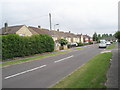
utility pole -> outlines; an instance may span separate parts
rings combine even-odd
[[[50,26],[50,30],[52,30],[51,18],[51,13],[49,13],[49,18]]]

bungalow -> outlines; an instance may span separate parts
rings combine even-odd
[[[89,43],[87,42],[92,41],[92,37],[91,37],[87,35],[83,35],[83,38],[84,42]]]
[[[17,34],[21,36],[31,36],[35,34],[44,34],[48,35],[52,37],[55,43],[55,47],[56,49],[59,45],[60,47],[59,41],[58,43],[59,39],[65,39],[70,43],[77,43],[75,42],[79,43],[81,43],[79,42],[83,43],[87,41],[91,41],[91,38],[87,35],[77,34],[79,35],[74,34],[69,31],[70,32],[63,32],[58,30],[60,29],[56,30],[50,30],[39,27],[41,26],[36,27],[28,26],[28,27],[25,25],[10,26],[8,28],[8,24],[6,23],[5,22],[5,27],[0,30],[1,32],[2,30],[1,34],[5,35],[3,34],[13,33]]]
[[[79,36],[80,42],[80,43],[84,43],[84,36],[81,34],[77,34],[78,38]]]
[[[5,27],[0,30],[2,35],[6,34],[11,33],[17,34],[21,36],[31,36],[32,34],[29,29],[28,29],[26,25],[22,25],[12,26],[8,27],[7,23],[5,23]]]

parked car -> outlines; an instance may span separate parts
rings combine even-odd
[[[106,41],[104,40],[100,40],[99,47],[100,48],[106,48],[107,46]]]
[[[68,43],[68,48],[77,47],[79,45],[76,43]]]
[[[72,46],[78,46],[78,44],[76,43],[71,43]]]
[[[111,42],[107,41],[106,43],[107,45],[111,45]]]

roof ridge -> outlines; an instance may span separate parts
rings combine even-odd
[[[8,28],[11,27],[16,27],[25,26],[27,25],[16,25],[14,26],[8,26]]]

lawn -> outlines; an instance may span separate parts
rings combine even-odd
[[[106,53],[102,53],[97,55],[90,60],[86,63],[83,65],[73,73],[68,76],[52,87],[53,88],[106,88],[106,86],[104,84],[106,80],[106,73],[109,67],[110,63],[110,58],[112,57],[112,53],[110,52]]]
[[[116,47],[115,45],[117,44],[115,43],[112,44],[107,47],[107,49],[112,49]]]

